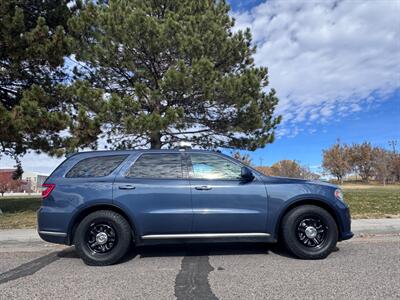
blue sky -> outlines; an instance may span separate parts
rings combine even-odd
[[[321,156],[322,150],[333,144],[339,139],[341,142],[350,144],[368,141],[377,146],[388,147],[388,141],[397,140],[400,144],[400,91],[396,91],[388,100],[383,103],[377,104],[358,112],[336,120],[332,120],[324,124],[304,125],[304,130],[293,137],[280,137],[272,144],[263,149],[258,150],[254,152],[243,152],[250,154],[253,158],[253,163],[257,165],[262,164],[270,165],[279,160],[284,159],[295,159],[315,171],[320,172]]]
[[[368,141],[375,145],[387,147],[389,140],[397,140],[400,145],[400,17],[400,2],[389,0],[372,1],[340,0],[309,1],[271,0],[267,1],[255,0],[241,1],[231,0],[231,14],[236,20],[235,30],[250,28],[253,35],[253,41],[258,50],[254,57],[256,65],[269,67],[270,87],[276,88],[280,101],[276,112],[284,117],[276,133],[276,141],[265,148],[249,153],[253,158],[254,164],[260,164],[269,165],[281,159],[295,159],[315,170],[320,167],[322,149],[329,147],[339,138],[343,142],[348,143]],[[62,160],[31,153],[22,158],[23,166],[26,170],[50,173]],[[0,161],[0,168],[12,166],[14,161],[4,157]]]
[[[400,17],[400,1],[357,1],[353,0],[295,1],[235,1],[231,0],[237,29],[250,28],[258,50],[255,56],[255,64],[269,67],[270,86],[276,89],[280,100],[277,111],[283,116],[283,121],[277,131],[277,140],[263,149],[250,153],[255,164],[263,163],[269,165],[281,159],[295,159],[315,170],[320,168],[322,150],[335,143],[338,138],[345,143],[356,143],[368,141],[375,145],[387,147],[390,140],[400,140]]]

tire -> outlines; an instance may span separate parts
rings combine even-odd
[[[96,266],[103,266],[115,264],[126,254],[132,242],[131,232],[131,228],[127,220],[119,214],[113,211],[107,210],[99,210],[88,215],[79,223],[74,236],[74,242],[76,250],[82,259],[87,265]]]
[[[322,259],[327,257],[336,247],[338,236],[338,232],[337,225],[331,214],[322,208],[312,205],[303,205],[290,210],[284,217],[282,223],[282,231],[283,243],[290,252],[297,257],[303,259]]]

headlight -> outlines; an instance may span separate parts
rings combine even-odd
[[[336,199],[340,200],[340,201],[344,202],[344,200],[343,193],[341,189],[336,189],[334,193]]]

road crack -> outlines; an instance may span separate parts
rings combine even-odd
[[[183,257],[181,265],[181,269],[176,277],[175,282],[175,295],[178,300],[189,299],[206,299],[217,300],[217,298],[212,291],[208,280],[208,276],[214,269],[209,262],[209,257],[206,255],[201,255],[197,256],[193,255]]]

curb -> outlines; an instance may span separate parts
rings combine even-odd
[[[370,234],[400,234],[400,218],[388,218],[386,219],[362,219],[352,220],[352,230],[355,236],[360,236]]]
[[[42,241],[38,234],[36,229],[6,229],[4,230],[0,230],[0,242],[33,242]]]
[[[361,236],[371,234],[400,234],[400,218],[388,218],[386,219],[360,219],[352,220],[352,231],[355,236]],[[38,234],[36,229],[6,229],[4,230],[0,230],[0,242],[35,242],[42,241]]]

